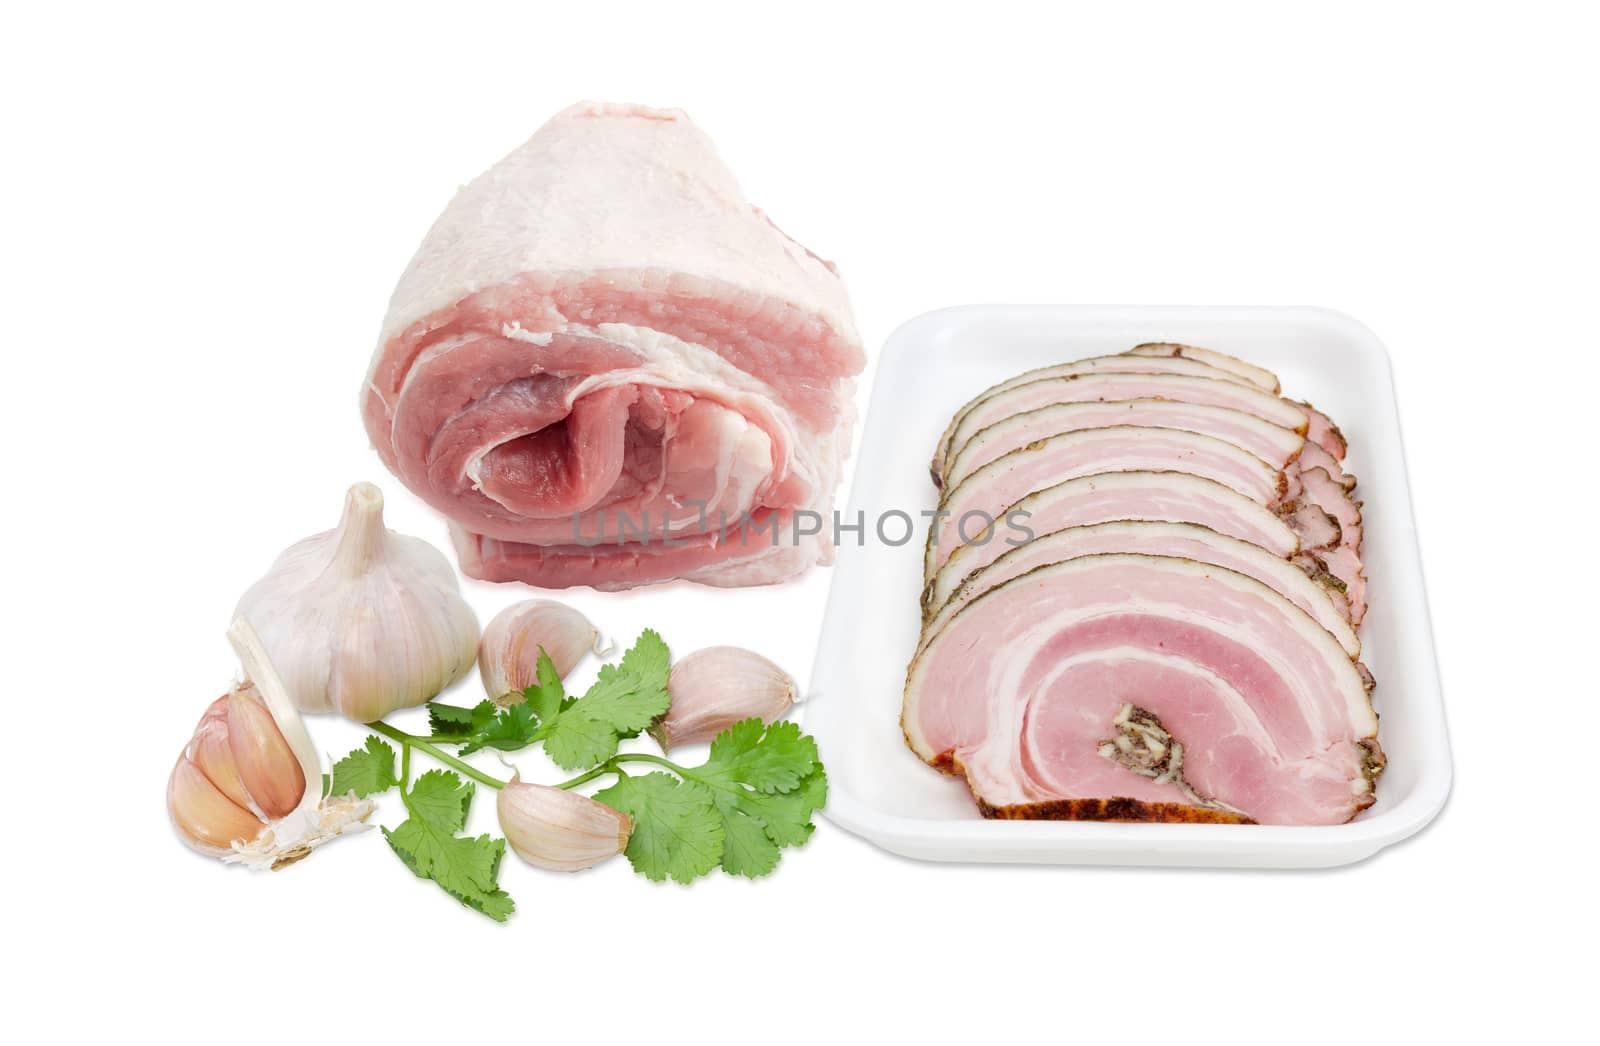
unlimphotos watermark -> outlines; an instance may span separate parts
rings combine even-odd
[[[927,520],[936,545],[945,520],[955,518],[955,533],[962,545],[984,545],[997,539],[1014,548],[1026,544],[1036,536],[1028,524],[1030,513],[1018,509],[999,517],[975,509],[956,517],[948,510],[922,510],[911,512],[895,509],[878,512],[870,522],[865,510],[857,510],[853,520],[836,510],[826,514],[811,509],[744,511],[733,517],[719,510],[714,526],[704,501],[685,501],[686,505],[697,509],[697,517],[688,521],[664,511],[654,518],[648,509],[637,514],[607,509],[573,514],[573,541],[580,546],[592,547],[604,544],[655,544],[665,547],[683,547],[714,533],[718,545],[766,543],[776,548],[785,538],[795,546],[807,538],[827,534],[835,546],[844,544],[847,536],[853,536],[855,545],[866,545],[869,535],[886,545],[899,547],[912,541],[918,533],[918,518]]]

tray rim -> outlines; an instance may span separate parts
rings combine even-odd
[[[828,804],[821,812],[829,821],[892,853],[926,861],[1299,868],[1330,867],[1358,862],[1424,829],[1446,805],[1454,777],[1431,617],[1416,527],[1390,352],[1369,328],[1343,312],[1316,306],[1235,306],[972,304],[946,307],[920,314],[899,325],[886,340],[875,361],[872,393],[862,427],[863,440],[890,393],[881,378],[891,365],[934,331],[971,323],[996,314],[1038,313],[1058,322],[1065,316],[1082,323],[1161,319],[1174,325],[1203,318],[1208,322],[1235,320],[1257,327],[1316,320],[1373,355],[1382,365],[1391,413],[1410,538],[1395,554],[1416,579],[1423,613],[1418,644],[1425,656],[1425,691],[1407,696],[1416,706],[1423,759],[1415,788],[1394,806],[1378,814],[1335,826],[1150,825],[1095,822],[1046,822],[919,818],[886,812],[862,800],[842,781],[831,781]],[[811,679],[822,677],[832,634],[844,626],[842,608],[851,600],[852,574],[833,568]],[[808,701],[804,713],[807,729],[826,737],[815,725],[829,720],[827,699]],[[859,506],[863,476],[857,470],[845,505],[851,513]]]

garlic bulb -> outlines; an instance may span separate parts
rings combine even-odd
[[[359,483],[349,488],[339,528],[302,540],[280,555],[268,573],[241,597],[235,613],[255,625],[297,708],[310,712],[336,711],[357,722],[374,721],[397,709],[423,704],[463,676],[475,659],[478,630],[475,614],[462,598],[454,570],[441,553],[422,540],[393,533],[383,526],[381,492],[371,484]]]
[[[584,870],[624,851],[633,827],[632,817],[592,799],[574,792],[543,785],[523,783],[516,777],[498,793],[497,810],[502,831],[513,849],[523,860],[542,868],[558,871]]]
[[[667,685],[671,702],[667,712],[650,726],[649,732],[666,752],[676,745],[708,741],[732,724],[754,716],[770,723],[793,705],[795,689],[790,677],[768,659],[745,649],[725,646],[703,649],[687,656],[672,667]]]
[[[558,676],[565,677],[584,654],[596,648],[600,634],[589,621],[575,609],[554,600],[533,599],[511,605],[496,615],[485,628],[479,647],[478,662],[483,683],[490,698],[501,704],[519,701],[523,690],[537,683],[537,665],[541,648],[549,654]]]
[[[202,853],[258,867],[279,868],[300,859],[317,846],[349,830],[362,828],[374,805],[355,796],[321,797],[321,764],[299,714],[249,623],[239,618],[228,632],[249,677],[209,706],[169,775],[168,814],[185,842]]]

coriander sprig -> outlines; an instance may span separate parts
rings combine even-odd
[[[668,710],[668,649],[658,634],[647,629],[616,665],[603,665],[598,681],[581,697],[568,697],[549,657],[541,651],[536,684],[525,691],[522,702],[500,709],[487,700],[473,707],[429,704],[430,735],[415,735],[381,722],[368,724],[377,735],[333,766],[332,793],[368,796],[398,787],[409,817],[385,835],[393,849],[418,877],[430,878],[463,903],[502,922],[515,907],[496,879],[506,841],[489,837],[461,838],[474,790],[473,782],[497,790],[509,785],[461,758],[486,749],[511,752],[539,745],[559,768],[583,771],[553,787],[570,791],[609,775],[616,779],[592,797],[633,819],[625,853],[635,870],[654,881],[690,882],[720,866],[728,874],[754,878],[773,872],[784,848],[803,845],[813,831],[812,815],[826,802],[827,779],[813,740],[791,722],[764,723],[758,717],[740,721],[714,737],[705,763],[689,767],[648,752],[619,752],[620,741],[637,736]],[[451,768],[426,772],[411,785],[409,767],[413,749]],[[401,771],[395,773],[395,752],[383,737],[400,745]],[[649,767],[647,773],[629,774],[629,767]]]

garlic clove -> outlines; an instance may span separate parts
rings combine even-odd
[[[256,808],[269,819],[275,820],[284,817],[299,805],[306,790],[306,779],[299,761],[252,686],[246,684],[233,689],[227,697],[228,738],[237,772]]]
[[[687,656],[672,667],[667,684],[671,703],[666,713],[648,729],[665,752],[674,746],[708,741],[733,724],[753,716],[770,723],[792,707],[795,691],[793,681],[781,668],[759,654],[740,648],[726,646],[703,649]]]
[[[497,614],[484,630],[478,653],[478,664],[485,689],[492,700],[502,704],[520,701],[524,689],[537,683],[537,666],[541,649],[548,653],[558,676],[565,677],[587,652],[595,648],[600,634],[581,613],[567,605],[553,600],[535,599],[512,604]]]
[[[624,851],[634,824],[630,816],[575,792],[547,786],[523,783],[516,777],[497,794],[497,810],[502,831],[517,856],[536,866],[555,871],[575,871],[588,868]]]
[[[228,720],[228,696],[224,695],[210,705],[196,728],[185,754],[214,786],[238,806],[247,809],[251,807],[250,794],[240,776],[229,739]]]
[[[229,850],[235,842],[246,843],[257,838],[266,826],[248,810],[233,802],[185,755],[180,755],[169,778],[168,799],[169,814],[176,828],[191,844],[208,851]]]
[[[259,636],[243,618],[235,620],[228,633],[248,680],[209,705],[169,777],[167,800],[170,818],[185,842],[203,853],[258,869],[280,868],[300,860],[317,847],[345,833],[362,830],[375,805],[369,798],[321,795],[322,768],[320,758],[286,686],[269,659]]]
[[[372,484],[358,483],[348,490],[339,528],[306,538],[281,554],[268,572],[241,597],[234,617],[251,620],[297,709],[312,712],[335,711],[360,723],[378,719],[397,709],[424,704],[465,675],[476,659],[479,631],[476,616],[462,597],[455,571],[439,551],[421,540],[385,529],[382,493]]]

